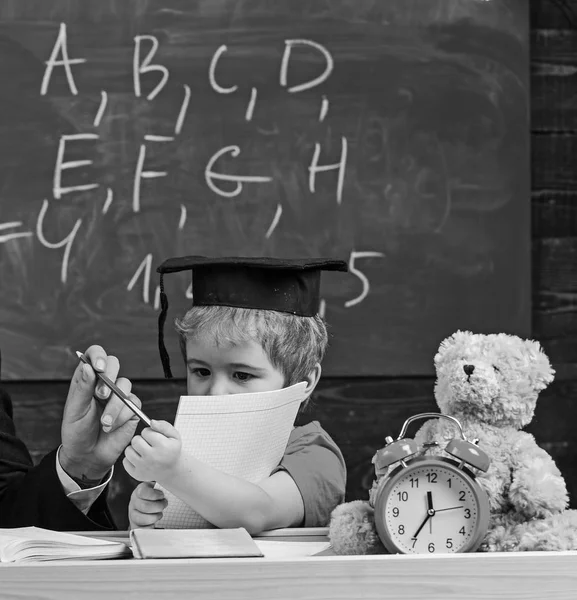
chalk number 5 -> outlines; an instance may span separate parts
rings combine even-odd
[[[358,259],[368,258],[383,257],[383,253],[372,251],[356,251],[352,250],[350,255],[349,264],[349,271],[361,281],[362,285],[362,292],[355,298],[345,302],[344,307],[349,308],[363,301],[369,293],[370,289],[369,281],[365,274],[358,269],[355,265],[355,261]]]

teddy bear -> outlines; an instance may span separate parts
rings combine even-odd
[[[567,510],[568,496],[565,481],[550,455],[538,445],[532,435],[520,430],[532,421],[538,396],[554,379],[554,370],[538,342],[506,334],[482,334],[465,331],[458,331],[442,342],[434,359],[436,374],[434,393],[439,412],[458,419],[467,440],[473,440],[492,458],[488,472],[477,474],[477,479],[488,495],[491,513],[488,530],[478,551],[577,550],[577,511]],[[368,501],[358,500],[342,504],[333,511],[329,526],[329,538],[335,554],[372,554],[387,553],[377,533],[374,521],[373,500],[381,475],[373,482]],[[426,443],[433,453],[442,453],[448,441],[455,438],[454,424],[444,419],[429,419],[418,430],[414,439],[421,446]]]

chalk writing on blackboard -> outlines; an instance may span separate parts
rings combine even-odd
[[[227,87],[222,86],[218,83],[217,83],[215,74],[217,65],[220,58],[227,50],[227,45],[221,45],[215,52],[211,60],[209,68],[209,80],[210,84],[214,91],[221,94],[228,94],[233,93],[238,90],[238,85],[234,85]]]
[[[113,201],[113,192],[111,188],[107,188],[107,192],[105,201],[102,210],[102,214],[106,214],[108,211]]]
[[[46,63],[46,67],[41,85],[41,95],[46,95],[54,68],[61,65],[65,70],[66,78],[72,94],[77,95],[78,91],[72,74],[71,65],[85,63],[87,59],[81,58],[69,58],[68,54],[67,35],[66,24],[61,22],[57,39],[54,46],[50,57]],[[61,59],[57,58],[61,54]]]
[[[159,43],[156,37],[151,35],[139,35],[134,38],[135,44],[133,58],[133,76],[135,97],[141,97],[141,75],[152,72],[159,72],[161,75],[161,79],[153,90],[145,97],[149,100],[153,100],[162,90],[169,80],[169,73],[167,68],[163,65],[155,64],[151,64],[151,61],[155,55],[159,47]],[[153,45],[142,62],[140,58],[141,45],[144,40],[150,41]]]
[[[59,249],[64,247],[63,257],[61,267],[61,281],[63,284],[67,282],[68,266],[72,245],[75,239],[79,229],[82,223],[82,219],[78,219],[75,223],[70,233],[59,242],[49,242],[45,236],[43,230],[43,225],[44,219],[49,207],[49,202],[45,199],[43,203],[37,219],[36,232],[39,242],[45,247],[49,249]]]
[[[280,82],[281,86],[286,87],[288,92],[293,93],[311,89],[325,82],[333,71],[334,66],[334,62],[332,57],[328,50],[323,46],[311,40],[297,39],[285,40],[285,47],[281,63],[280,74]],[[309,46],[315,49],[321,53],[325,59],[326,63],[324,71],[319,75],[313,79],[287,88],[287,79],[290,56],[292,48],[299,45]]]
[[[339,376],[432,375],[432,356],[440,340],[458,328],[525,334],[529,331],[528,202],[528,9],[525,0],[453,0],[348,2],[207,2],[141,2],[89,0],[46,0],[42,2],[0,2],[0,112],[4,117],[0,147],[4,167],[0,179],[1,342],[6,348],[2,377],[20,379],[68,378],[74,348],[96,342],[122,356],[126,377],[147,379],[162,376],[150,330],[160,304],[155,267],[167,257],[188,254],[290,257],[331,256],[349,261],[350,273],[323,275],[321,313],[325,314],[333,333],[324,374]],[[168,281],[172,317],[191,305],[190,279],[182,275]],[[176,331],[167,331],[167,344],[177,347]]]
[[[243,189],[243,183],[266,183],[272,181],[272,177],[267,176],[239,175],[230,175],[213,170],[219,158],[229,153],[234,158],[239,156],[241,152],[240,146],[230,145],[218,150],[210,159],[207,164],[204,172],[206,184],[214,193],[224,197],[231,198],[239,195]],[[219,181],[232,182],[236,184],[235,188],[228,191],[216,185],[214,181]]]
[[[287,93],[296,94],[314,89],[324,83],[330,77],[335,65],[332,55],[324,45],[309,39],[285,39],[279,69],[279,84]],[[204,166],[204,181],[208,189],[221,198],[232,199],[242,194],[246,185],[270,185],[274,179],[271,174],[229,174],[222,165],[241,156],[242,148],[240,144],[228,144],[215,151]],[[145,180],[164,178],[169,175],[168,171],[155,169],[147,157],[154,144],[171,144],[181,133],[190,107],[191,87],[185,83],[182,98],[174,126],[174,136],[151,132],[145,134],[138,148],[132,184],[132,212],[139,213],[142,209],[142,185]],[[101,183],[94,181],[66,185],[66,176],[75,169],[90,169],[94,161],[89,157],[71,160],[67,159],[67,154],[75,144],[83,144],[81,148],[90,150],[90,143],[100,139],[99,134],[92,131],[60,135],[54,164],[52,194],[54,200],[59,200],[66,195],[90,191],[101,187]],[[134,35],[132,63],[133,90],[135,98],[143,97],[142,76],[152,74],[158,78],[153,88],[144,97],[151,103],[159,96],[169,81],[171,76],[167,66],[155,61],[161,43],[155,35]],[[80,93],[74,77],[74,69],[91,67],[87,58],[70,56],[66,23],[61,23],[50,55],[46,61],[40,88],[40,96],[49,95],[52,76],[63,70],[70,93],[75,96]],[[336,172],[335,201],[337,208],[343,203],[343,192],[349,151],[347,138],[340,135],[340,157],[336,163],[322,163],[323,148],[321,142],[315,142],[310,163],[304,167],[308,172],[308,187],[311,194],[315,193],[319,177],[325,173]],[[36,236],[41,245],[49,250],[62,250],[60,277],[62,285],[68,282],[68,268],[75,241],[84,221],[78,218],[68,234],[58,240],[52,240],[45,228],[46,214],[54,207],[48,199],[44,199],[36,223]],[[163,259],[148,252],[134,270],[125,288],[129,292],[141,287],[143,302],[159,309],[159,290],[157,285],[151,295],[151,279],[154,261]],[[357,278],[360,289],[358,295],[343,302],[344,308],[351,308],[361,303],[370,292],[370,281],[359,265],[361,260],[384,258],[384,253],[375,251],[351,249],[349,263],[351,276]],[[215,92],[226,95],[241,93],[241,82],[225,81],[219,77],[219,63],[235,51],[224,44],[215,49],[207,66],[208,83]],[[298,49],[314,53],[321,62],[319,72],[292,85],[288,83],[292,53]],[[22,221],[0,224],[0,243],[33,236],[33,231],[7,231],[23,227]],[[93,121],[93,127],[97,129],[110,117],[108,92],[102,88]],[[238,117],[250,123],[258,107],[258,88],[250,85],[245,112]],[[283,205],[279,202],[269,226],[262,236],[267,240],[273,237],[283,215]],[[321,94],[317,121],[322,122],[329,117],[329,99],[326,94]],[[114,189],[107,186],[101,212],[106,215],[114,200]],[[187,223],[187,207],[180,203],[180,214],[176,224],[176,230],[183,230]],[[322,315],[326,310],[326,300],[321,303]],[[186,297],[192,297],[191,286],[185,292]]]
[[[98,134],[84,133],[79,134],[61,135],[58,147],[53,182],[53,197],[58,200],[66,193],[88,191],[99,187],[99,183],[94,183],[63,187],[62,183],[63,170],[73,169],[92,165],[93,161],[89,159],[72,161],[65,161],[64,158],[66,147],[66,143],[69,142],[84,140],[95,140],[99,138]]]
[[[22,232],[0,233],[0,243],[5,243],[9,241],[33,236],[33,233],[29,231]],[[13,221],[13,222],[0,223],[0,232],[10,229],[22,226],[24,224],[20,221]]]
[[[106,108],[108,100],[108,96],[106,91],[102,90],[101,93],[101,101],[93,123],[94,127],[98,127],[100,124]]]

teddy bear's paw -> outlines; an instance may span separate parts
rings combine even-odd
[[[479,548],[479,551],[486,552],[511,552],[517,550],[518,545],[519,543],[517,529],[514,525],[505,526],[499,525],[490,530],[485,537]]]
[[[544,504],[539,505],[533,501],[522,504],[519,503],[514,504],[518,512],[519,520],[524,520],[525,522],[535,520],[542,520],[550,518],[561,513],[564,509],[566,505],[559,502],[557,506],[543,505]]]
[[[554,507],[549,506],[545,507],[535,507],[535,511],[532,518],[541,520],[546,519],[562,512],[565,507],[565,504]]]
[[[503,540],[500,547],[500,551],[505,552],[513,552],[518,550],[519,548],[519,543],[517,540],[511,539],[513,540]]]
[[[527,505],[516,505],[519,515],[525,522],[533,520],[540,520],[547,519],[560,511],[552,511],[549,507],[541,506],[536,506],[532,504]]]
[[[577,511],[573,510],[568,510],[544,519],[537,519],[529,521],[520,528],[521,533],[519,547],[519,551],[572,551],[577,550]]]
[[[517,478],[509,489],[509,499],[515,508],[527,518],[544,519],[559,513],[566,509],[568,502],[568,496],[564,480],[561,478],[549,473],[530,471],[530,477]]]
[[[329,528],[329,538],[332,548],[336,554],[345,555],[380,554],[387,552],[381,542],[375,527],[374,518],[374,511],[368,502],[358,500],[342,504],[336,507],[332,513]]]

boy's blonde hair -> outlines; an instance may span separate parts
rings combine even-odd
[[[193,306],[182,318],[175,320],[176,329],[179,333],[181,350],[186,359],[186,342],[188,338],[203,335],[211,335],[216,344],[235,344],[250,341],[258,342],[266,353],[272,365],[284,375],[284,385],[288,386],[301,382],[312,371],[317,363],[321,363],[324,356],[328,341],[326,324],[320,316],[305,317],[269,310],[248,309],[224,306]]]

